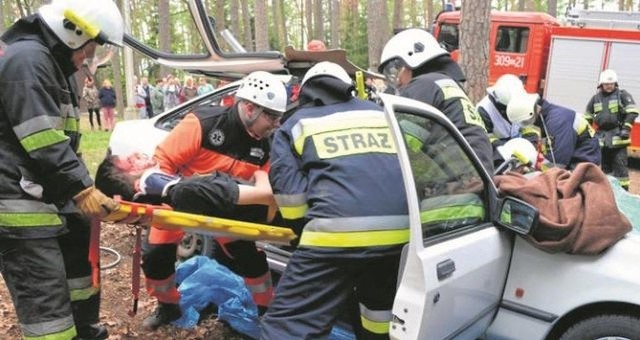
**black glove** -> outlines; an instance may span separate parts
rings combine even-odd
[[[622,139],[628,139],[630,136],[630,131],[629,129],[625,127],[626,128],[622,128],[619,134],[619,137]]]

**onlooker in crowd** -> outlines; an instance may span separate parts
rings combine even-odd
[[[181,102],[184,102],[190,100],[198,95],[198,89],[194,83],[193,77],[189,76],[185,78],[185,82],[184,86],[181,91]]]
[[[204,77],[200,77],[199,80],[199,84],[197,92],[198,95],[202,95],[206,93],[212,92],[214,89],[212,85],[208,83],[207,79]]]
[[[597,93],[592,97],[586,107],[585,118],[590,122],[594,122],[596,127],[596,135],[599,139],[602,153],[602,168],[605,173],[613,172],[613,175],[624,189],[628,190],[630,183],[628,168],[627,147],[630,143],[630,131],[636,118],[640,112],[632,96],[626,91],[619,88],[617,75],[614,70],[608,69],[600,74]]]
[[[99,91],[99,97],[101,109],[103,115],[105,126],[105,131],[111,131],[115,125],[114,121],[116,101],[116,95],[115,91],[112,87],[111,82],[107,79],[105,79]]]
[[[323,41],[314,39],[314,40],[309,41],[306,48],[308,52],[309,51],[326,51],[327,49]]]
[[[172,109],[180,103],[180,93],[181,89],[179,79],[178,79],[169,74],[166,79],[163,90],[164,98],[164,109],[167,110]]]
[[[575,168],[579,162],[589,162],[600,165],[601,161],[601,153],[597,139],[591,126],[583,116],[568,108],[553,104],[541,98],[536,94],[515,94],[507,106],[507,116],[510,122],[521,125],[521,136],[533,142],[545,158],[536,164],[536,168],[543,171],[551,167],[565,168],[570,170]]]
[[[0,272],[10,294],[24,339],[84,339],[99,340],[109,338],[107,329],[99,324],[100,295],[99,264],[89,262],[91,232],[89,217],[101,219],[118,207],[117,203],[96,189],[86,167],[77,153],[80,140],[78,128],[79,111],[75,100],[81,97],[76,91],[74,73],[87,65],[83,61],[94,57],[99,44],[122,45],[124,23],[116,4],[110,0],[54,0],[39,8],[37,13],[20,18],[0,37],[7,45],[0,62],[0,191]],[[0,338],[6,339],[9,317],[2,315],[3,332]],[[7,304],[7,297],[3,293],[2,303]]]
[[[151,99],[151,103],[152,109],[155,115],[164,111],[164,95],[163,93],[164,83],[163,79],[157,79],[156,82],[156,86],[152,88]]]
[[[147,95],[143,87],[142,79],[138,80],[136,77],[136,85],[134,90],[135,92],[135,104],[138,111],[138,119],[144,119],[148,117],[146,106],[146,101]]]
[[[141,84],[145,94],[144,101],[145,99],[145,105],[147,116],[147,118],[151,118],[154,116],[154,112],[152,104],[152,96],[155,89],[149,84],[148,79],[147,77],[143,77],[141,80]]]
[[[95,114],[97,124],[100,131],[102,127],[100,115],[100,102],[98,98],[98,89],[96,88],[94,78],[90,77],[85,78],[85,82],[82,94],[82,98],[86,103],[89,116],[89,120],[92,131],[94,128],[93,115]]]

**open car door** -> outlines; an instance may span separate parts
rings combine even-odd
[[[393,320],[390,327],[390,336],[394,339],[474,339],[484,333],[497,311],[505,284],[513,241],[513,233],[498,227],[492,223],[492,212],[497,210],[499,203],[494,185],[478,159],[460,133],[440,111],[428,105],[412,100],[383,94],[382,98],[398,149],[407,195],[410,217],[411,237],[403,252],[398,289],[393,309]]]

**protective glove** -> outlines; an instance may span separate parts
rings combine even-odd
[[[72,198],[82,213],[88,216],[102,219],[119,208],[119,203],[107,196],[93,186],[91,186],[83,190]]]
[[[626,128],[622,128],[619,134],[619,137],[622,139],[628,139],[630,136],[630,131],[629,129],[625,127]]]

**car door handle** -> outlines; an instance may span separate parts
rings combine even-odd
[[[451,275],[455,270],[455,263],[452,259],[447,259],[437,264],[437,277],[439,281],[443,280]]]

